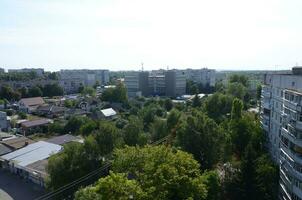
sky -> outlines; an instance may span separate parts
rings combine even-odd
[[[289,69],[296,65],[302,65],[302,0],[296,0],[84,0],[0,0],[0,67],[7,69],[30,67],[42,67],[47,70],[54,71],[62,69],[84,68],[118,70],[140,70],[143,62],[144,70],[164,68],[199,68],[206,67],[219,70],[223,69],[230,70],[272,70]]]

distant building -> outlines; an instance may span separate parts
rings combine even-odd
[[[21,69],[8,69],[8,73],[26,73],[35,72],[38,76],[42,76],[44,73],[44,69],[42,68],[25,68]]]
[[[268,142],[267,145],[272,158],[280,168],[280,177],[279,181],[280,187],[280,199],[288,200],[289,199],[293,199],[297,200],[302,199],[302,120],[302,67],[294,67],[291,74],[285,73],[270,73],[265,75],[264,84],[262,87],[260,116],[262,128],[266,134]]]
[[[92,86],[97,82],[101,85],[106,85],[109,81],[109,70],[89,70],[84,69],[80,70],[61,70],[59,73],[59,81],[61,86],[64,90],[64,92],[68,94],[73,93],[77,93],[79,89],[79,87],[84,86]]]
[[[186,77],[188,80],[192,80],[194,82],[202,84],[203,86],[207,86],[214,87],[216,82],[216,71],[213,69],[201,68],[203,69],[186,69]]]
[[[13,173],[17,174],[25,179],[29,180],[43,187],[45,186],[45,180],[47,176],[46,168],[48,163],[47,159],[52,155],[60,152],[64,148],[60,145],[59,145],[43,141],[38,141],[40,142],[33,143],[13,152],[0,156],[0,166],[11,171]]]
[[[180,70],[156,70],[158,71],[146,72],[128,72],[125,76],[125,83],[128,93],[128,97],[143,96],[165,96],[174,97],[179,96],[185,94],[186,84],[186,76],[184,71]]]
[[[19,110],[20,110],[27,113],[31,113],[36,111],[38,107],[44,105],[45,103],[45,102],[42,97],[34,97],[32,98],[23,98],[18,102]]]
[[[5,70],[2,68],[0,68],[0,74],[3,73],[5,73]]]
[[[4,131],[9,131],[10,129],[10,120],[9,120],[7,115],[6,112],[4,112],[0,111],[0,132],[1,130]]]

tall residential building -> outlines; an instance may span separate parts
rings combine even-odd
[[[264,80],[264,84],[262,88],[261,105],[261,123],[264,130],[267,135],[268,141],[268,147],[273,160],[280,166],[280,199],[289,200],[302,200],[302,67],[294,67],[291,74],[282,73],[284,74],[266,74]]]
[[[106,85],[109,81],[109,70],[89,70],[84,69],[80,70],[61,70],[59,73],[59,81],[62,88],[63,86],[64,92],[68,93],[72,93],[77,92],[80,86],[93,86],[97,81],[102,85]]]
[[[204,86],[209,86],[214,87],[216,82],[216,71],[213,69],[201,68],[203,69],[187,69],[186,71],[186,75],[187,79],[194,81],[192,82],[200,83]]]
[[[5,73],[5,70],[2,68],[0,68],[0,74],[3,73]]]
[[[157,70],[159,71],[143,72],[128,72],[125,76],[125,84],[127,88],[128,94],[129,97],[140,96],[140,95],[147,96],[166,96],[173,97],[180,96],[185,94],[186,84],[186,76],[184,71],[178,70]]]

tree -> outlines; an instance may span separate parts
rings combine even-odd
[[[39,97],[43,96],[43,94],[40,88],[36,86],[34,86],[28,90],[28,96],[31,97]]]
[[[43,88],[43,96],[51,97],[55,96],[59,96],[63,95],[63,88],[56,83],[54,84],[46,84]]]
[[[17,91],[15,91],[10,87],[6,85],[2,85],[0,91],[0,98],[3,99],[7,99],[9,101],[15,100],[15,101],[20,99],[21,98],[21,94]]]
[[[169,113],[169,114],[167,118],[167,128],[169,133],[174,127],[175,129],[177,125],[181,116],[181,114],[178,110],[174,109]]]
[[[233,96],[242,100],[243,100],[246,95],[247,95],[247,89],[243,84],[236,82],[232,83],[229,83],[227,89],[227,93]]]
[[[147,140],[146,134],[143,131],[143,124],[141,120],[138,117],[132,116],[129,117],[129,121],[128,123],[123,130],[123,137],[126,145],[133,146],[137,145],[141,145],[146,144]]]
[[[230,76],[229,79],[229,83],[239,83],[243,85],[244,87],[248,87],[249,83],[248,81],[248,77],[244,75],[242,75],[234,74]]]
[[[173,108],[173,103],[171,99],[170,98],[166,98],[168,99],[165,99],[164,104],[166,110],[169,111]]]
[[[195,107],[200,107],[201,105],[201,101],[198,95],[196,93],[192,101],[192,106]]]
[[[242,115],[243,103],[240,99],[235,98],[233,101],[231,116],[232,121],[233,120],[240,119]]]
[[[93,86],[94,89],[98,89],[96,88],[100,86],[100,82],[97,80]]]
[[[139,184],[136,180],[130,180],[128,179],[126,174],[122,173],[115,173],[111,172],[108,177],[102,178],[97,182],[95,186],[86,187],[86,188],[80,190],[76,193],[75,198],[77,200],[93,200],[97,199],[102,200],[126,200],[131,199],[142,200],[149,199],[151,198],[147,198],[147,194],[143,191]]]
[[[127,147],[123,149],[115,150],[112,170],[116,173],[126,173],[132,179],[137,180],[144,192],[152,199],[205,199],[207,193],[205,184],[203,182],[198,162],[193,159],[192,155],[179,150],[174,151],[170,148],[163,146],[159,146],[153,147],[147,146],[143,148],[133,147]]]
[[[78,134],[79,132],[80,127],[88,121],[88,118],[86,117],[78,116],[74,116],[70,118],[64,128],[64,132],[69,133],[69,132],[73,134]]]
[[[84,88],[81,92],[82,95],[85,96],[87,95],[92,96],[94,97],[96,94],[96,90],[92,87],[84,87]]]
[[[159,118],[157,118],[151,123],[150,128],[151,137],[152,141],[156,141],[162,138],[163,138],[168,135],[168,131],[167,124],[166,120]]]
[[[122,145],[122,138],[120,133],[113,123],[109,122],[101,122],[99,126],[99,129],[94,132],[95,136],[95,139],[98,145],[102,156],[104,156],[112,152],[115,147],[118,147]]]
[[[48,161],[47,170],[49,177],[46,183],[48,188],[52,190],[56,189],[79,178],[100,167],[101,165],[101,160],[99,156],[93,156],[89,155],[88,151],[86,151],[87,147],[84,147],[90,144],[85,141],[84,145],[79,143],[70,143],[65,145],[63,151],[57,154],[51,156]]]
[[[94,130],[96,130],[98,126],[97,123],[91,120],[89,120],[89,121],[82,125],[79,130],[80,134],[85,136],[86,134],[86,136],[91,134]]]
[[[127,91],[124,85],[120,83],[118,84],[117,84],[115,88],[109,88],[104,91],[101,97],[102,100],[105,101],[113,102],[126,103],[128,101],[127,96]]]
[[[220,179],[218,173],[219,172],[213,171],[205,171],[202,176],[204,180],[204,182],[207,187],[207,191],[208,191],[206,200],[216,200],[220,199],[221,195],[221,186]]]
[[[194,155],[194,158],[200,162],[203,169],[211,169],[222,157],[222,152],[224,145],[225,136],[224,135],[215,121],[209,118],[201,112],[197,111],[193,111],[192,115],[188,116],[177,131],[177,144],[184,150]]]
[[[74,100],[68,100],[68,99],[64,101],[64,106],[68,108],[71,108],[76,106],[76,101]]]
[[[22,98],[27,98],[28,96],[28,89],[25,87],[23,87],[18,90],[21,95]]]

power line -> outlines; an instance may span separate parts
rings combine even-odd
[[[107,162],[101,167],[93,171],[78,179],[59,188],[53,191],[39,197],[34,200],[47,200],[52,198],[56,196],[57,195],[62,194],[63,192],[68,190],[78,185],[78,186],[85,182],[86,181],[92,178],[94,178],[98,175],[100,175],[103,173],[108,173],[109,170],[112,164],[111,162]],[[169,137],[169,135],[165,137],[149,144],[152,146],[155,146],[162,143],[168,139]]]

